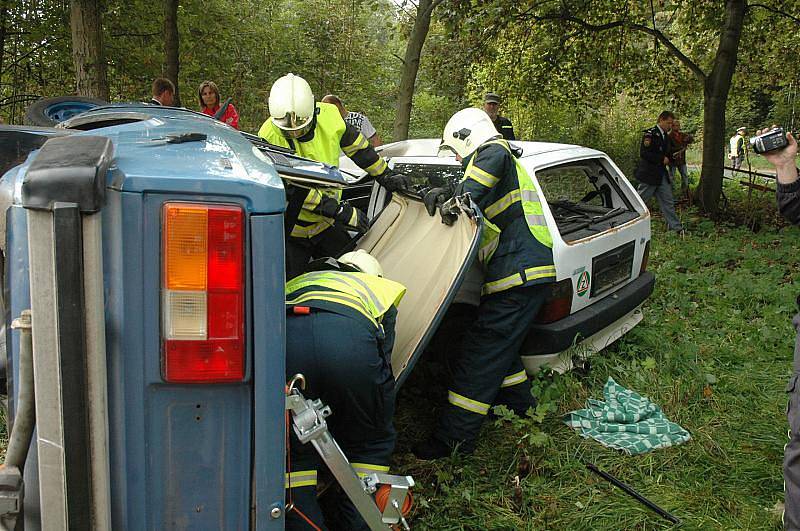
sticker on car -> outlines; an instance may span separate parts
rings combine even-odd
[[[590,276],[588,272],[584,270],[580,275],[577,280],[576,289],[577,295],[582,297],[589,291],[590,285]]]

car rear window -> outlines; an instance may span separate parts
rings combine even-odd
[[[602,159],[587,159],[538,170],[535,175],[557,224],[560,233],[566,241],[572,241],[599,233],[636,218],[638,214],[622,192],[616,180],[619,177],[604,165]]]

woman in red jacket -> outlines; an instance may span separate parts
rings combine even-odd
[[[201,111],[205,114],[212,116],[216,116],[220,109],[220,93],[216,84],[211,81],[205,81],[201,83],[198,91],[198,95],[201,107]],[[239,116],[233,105],[229,101],[221,116],[216,117],[221,121],[237,129],[238,129]]]

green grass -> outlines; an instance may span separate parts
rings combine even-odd
[[[593,359],[589,374],[572,373],[543,380],[555,409],[540,425],[529,419],[484,425],[477,454],[429,463],[418,461],[408,452],[410,445],[427,434],[435,421],[435,409],[445,401],[434,364],[423,365],[401,392],[396,423],[400,434],[395,470],[413,474],[418,484],[412,522],[415,529],[662,529],[673,526],[585,469],[583,462],[591,462],[624,481],[683,520],[683,529],[780,529],[779,517],[773,507],[783,499],[781,463],[786,434],[784,385],[790,373],[794,335],[790,322],[799,289],[793,277],[800,264],[800,230],[790,227],[762,229],[757,233],[721,222],[714,223],[685,210],[681,215],[691,234],[685,241],[665,232],[662,218],[654,216],[650,268],[657,276],[656,290],[644,307],[644,321],[621,340]],[[584,406],[589,397],[602,398],[602,386],[608,377],[647,396],[663,407],[669,418],[692,432],[688,444],[639,456],[625,456],[581,437],[561,423],[561,415]],[[753,209],[775,202],[772,196],[753,198]],[[742,201],[742,192],[731,185],[728,195]],[[539,429],[547,436],[542,444]]]

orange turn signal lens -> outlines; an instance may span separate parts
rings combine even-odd
[[[207,287],[208,228],[208,206],[185,203],[166,203],[163,214],[164,270],[165,288],[172,290],[190,290],[205,291]]]

